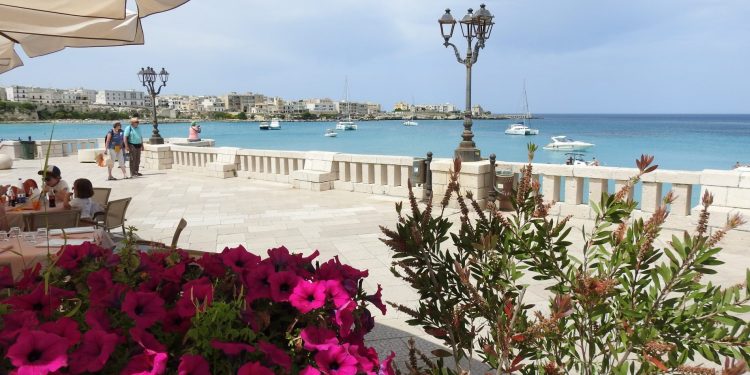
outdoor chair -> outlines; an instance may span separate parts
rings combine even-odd
[[[115,228],[122,227],[123,236],[126,236],[125,225],[125,217],[127,209],[132,198],[124,198],[122,199],[114,200],[107,203],[105,210],[105,212],[95,214],[93,218],[97,226],[105,229],[109,232]]]
[[[27,216],[25,225],[28,231],[34,231],[39,228],[56,229],[61,229],[77,227],[79,225],[80,215],[80,211],[74,210],[68,211],[41,213]]]
[[[135,243],[141,248],[146,248],[143,250],[154,250],[170,248],[171,249],[176,249],[178,242],[181,233],[187,225],[187,221],[183,218],[181,218],[178,224],[172,239],[171,245],[168,248],[166,244],[159,242],[155,241],[139,240]]]
[[[102,208],[106,207],[109,201],[109,197],[111,192],[111,188],[104,188],[97,187],[93,188],[94,194],[91,198],[94,202],[98,203]]]

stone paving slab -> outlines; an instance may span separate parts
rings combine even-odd
[[[397,218],[394,205],[400,198],[334,190],[316,192],[294,189],[288,184],[239,178],[218,179],[179,170],[143,171],[144,177],[106,182],[106,170],[95,165],[78,163],[76,158],[52,158],[49,162],[61,168],[63,177],[71,186],[77,177],[89,178],[95,187],[112,187],[111,199],[134,197],[127,212],[128,224],[136,226],[141,238],[169,243],[178,221],[184,217],[188,223],[178,242],[179,247],[207,251],[220,251],[226,246],[244,245],[251,251],[262,253],[267,249],[284,245],[293,251],[309,253],[316,249],[321,252],[321,261],[336,256],[355,267],[370,270],[365,286],[374,292],[378,284],[382,284],[384,300],[414,305],[419,298],[412,289],[390,273],[391,252],[380,240],[379,224],[393,228]],[[417,328],[406,325],[404,314],[389,308],[388,316],[376,316],[378,326],[369,339],[380,351],[396,350],[401,364],[406,359],[404,348],[409,337],[416,337],[419,347],[432,350],[437,342]],[[750,261],[746,253],[747,243],[733,239],[731,233],[724,243],[725,249],[720,257],[727,262],[714,277],[716,281],[727,284],[742,282]],[[0,184],[13,182],[20,178],[36,178],[42,163],[38,160],[16,160],[12,170],[0,170]],[[529,288],[526,302],[546,305],[548,298],[543,285],[537,283]],[[572,254],[581,243],[580,237],[574,237]],[[457,222],[456,211],[449,211]]]

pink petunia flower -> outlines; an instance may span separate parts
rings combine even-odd
[[[389,356],[381,363],[379,368],[378,375],[395,375],[395,372],[393,368],[392,363],[395,357],[395,353],[391,352]]]
[[[283,350],[272,344],[264,341],[260,341],[258,345],[260,351],[266,355],[266,359],[272,363],[276,365],[280,366],[288,370],[291,368],[291,359],[289,355]]]
[[[288,301],[291,294],[298,282],[302,279],[292,272],[286,271],[274,273],[269,278],[271,297],[274,302],[281,302]]]
[[[186,263],[180,263],[175,265],[164,270],[161,275],[164,280],[175,283],[180,283],[183,275],[186,269]]]
[[[353,297],[356,293],[358,288],[359,280],[368,276],[369,272],[367,270],[361,271],[340,262],[340,261],[337,255],[336,257],[321,265],[316,274],[318,280],[335,280],[340,281],[345,290]]]
[[[210,253],[206,253],[196,262],[204,269],[204,273],[212,277],[223,277],[226,273],[226,269],[219,254]]]
[[[18,335],[22,332],[35,328],[39,323],[37,316],[34,312],[25,310],[10,313],[2,316],[3,326],[2,330],[0,330],[0,340],[7,345],[9,345],[15,341]]]
[[[112,275],[108,269],[104,268],[89,274],[86,281],[89,288],[89,299],[93,302],[98,302],[103,300],[109,293],[112,289],[113,285]]]
[[[308,282],[303,280],[298,283],[293,290],[293,291],[289,298],[289,302],[303,314],[324,306],[326,299],[325,289],[326,290],[324,283],[318,282]]]
[[[311,351],[316,350],[328,350],[330,347],[339,345],[339,342],[334,331],[325,328],[312,326],[308,326],[301,331],[300,336],[302,339],[304,344],[304,348]]]
[[[53,322],[47,322],[39,326],[39,330],[49,333],[55,334],[68,340],[69,345],[72,346],[78,343],[82,337],[77,322],[70,318],[66,317],[63,317]]]
[[[159,375],[165,373],[168,357],[167,353],[148,351],[135,356],[130,359],[125,368],[121,371],[120,375]]]
[[[343,287],[340,281],[336,280],[326,280],[325,283],[326,290],[325,290],[327,298],[333,301],[335,307],[339,308],[347,304],[352,301],[352,297],[349,294]]]
[[[199,355],[195,355],[185,354],[180,358],[180,362],[178,368],[178,375],[211,375],[209,364],[206,359]]]
[[[102,254],[101,248],[89,242],[86,242],[80,245],[67,245],[61,248],[57,254],[59,258],[56,264],[59,267],[66,270],[71,271],[78,269],[80,263],[91,259]]]
[[[150,333],[140,328],[131,328],[129,331],[130,335],[134,341],[138,343],[144,350],[154,352],[166,352],[167,350],[164,344],[160,342]]]
[[[24,295],[18,295],[9,298],[4,302],[14,307],[17,310],[26,310],[41,314],[45,317],[49,317],[61,304],[63,298],[73,297],[74,292],[61,289],[50,286],[48,293],[45,293],[45,285],[39,284],[31,293]]]
[[[385,305],[382,301],[382,288],[380,284],[378,284],[377,292],[375,294],[366,296],[365,299],[370,302],[374,304],[382,313],[384,315],[385,315],[387,310]]]
[[[249,362],[244,365],[238,370],[237,375],[274,375],[274,372],[266,367],[257,362]]]
[[[357,371],[358,360],[347,351],[345,347],[341,346],[334,346],[327,350],[319,351],[314,357],[318,368],[324,373],[331,375],[356,375]]]
[[[211,346],[215,349],[220,350],[227,355],[231,356],[235,356],[239,355],[243,352],[255,352],[255,347],[251,345],[245,343],[235,342],[224,342],[216,340],[211,340]]]
[[[197,311],[204,311],[212,303],[213,297],[213,286],[208,278],[204,277],[199,279],[190,281],[183,286],[183,293],[181,299],[177,302],[176,307],[178,313],[184,317],[191,317],[195,315]]]
[[[68,340],[57,335],[40,331],[24,331],[18,337],[17,341],[9,347],[6,356],[17,369],[18,375],[42,375],[56,371],[61,368],[67,366],[68,362],[67,350],[69,346]]]
[[[25,268],[22,272],[22,276],[20,280],[16,283],[16,289],[21,290],[31,290],[37,287],[39,283],[43,281],[43,279],[41,276],[41,270],[42,266],[41,263],[36,263],[33,267]]]
[[[270,283],[269,278],[275,272],[273,266],[267,263],[262,263],[245,270],[243,277],[244,286],[246,287],[247,291],[246,300],[250,303],[258,299],[269,298],[271,297],[270,288]]]
[[[113,352],[118,341],[118,335],[109,333],[99,329],[94,329],[84,333],[82,343],[76,351],[71,355],[70,368],[71,373],[78,374],[86,372],[90,372],[94,373],[100,371],[105,365]]]
[[[175,309],[168,310],[162,322],[162,327],[164,332],[171,333],[179,333],[184,334],[190,329],[191,325],[191,317],[184,317]]]
[[[335,322],[339,327],[339,331],[342,336],[347,336],[351,331],[352,326],[354,322],[354,318],[353,313],[356,306],[354,301],[350,301],[345,305],[341,307],[336,309],[335,314]]]
[[[311,366],[308,366],[302,370],[299,374],[300,375],[320,375],[321,373],[319,370]]]
[[[261,258],[254,254],[248,253],[242,245],[232,249],[226,248],[223,250],[220,256],[224,265],[230,268],[238,275],[242,275],[244,269],[251,267],[260,262]]]
[[[164,301],[158,294],[151,292],[128,292],[125,297],[121,310],[131,318],[135,320],[137,327],[145,329],[151,326],[163,318],[165,314]]]

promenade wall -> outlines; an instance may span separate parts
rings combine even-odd
[[[420,178],[420,169],[424,167],[424,159],[405,156],[364,155],[341,153],[242,149],[230,147],[197,147],[190,145],[167,144],[163,145],[146,145],[142,159],[144,170],[176,169],[221,178],[248,178],[285,183],[300,189],[323,191],[332,189],[398,197],[408,197],[408,180],[412,181],[414,194],[420,199],[426,199],[431,193],[438,202],[445,193],[454,161],[448,159],[435,159],[430,162],[426,181]],[[677,232],[695,229],[701,206],[694,205],[705,192],[710,192],[714,197],[709,225],[712,230],[722,228],[730,216],[739,213],[750,220],[750,172],[718,170],[684,171],[658,169],[644,176],[635,189],[640,203],[634,217],[648,217],[654,212],[668,191],[673,191],[677,197],[670,207],[671,212],[665,228]],[[540,182],[545,199],[556,202],[551,210],[551,215],[559,217],[570,216],[584,226],[593,219],[595,214],[589,203],[598,201],[602,192],[619,190],[638,171],[634,168],[601,167],[533,164],[533,177]],[[500,173],[506,188],[517,183],[523,163],[497,161],[494,171],[489,161],[462,163],[460,182],[463,191],[470,191],[483,208],[493,196],[493,175]],[[68,156],[79,150],[98,146],[99,139],[52,141],[51,156]],[[750,224],[745,224],[731,237],[746,243],[750,240]],[[5,141],[0,147],[0,151],[18,159],[21,153]],[[43,148],[47,145],[42,141],[38,147]],[[504,187],[497,178],[497,187]]]

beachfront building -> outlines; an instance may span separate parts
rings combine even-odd
[[[368,114],[377,114],[382,112],[381,107],[382,106],[378,103],[372,103],[368,102],[367,105],[368,106],[367,111]]]
[[[143,107],[151,104],[150,100],[151,98],[141,91],[129,90],[101,90],[97,92],[96,97],[95,104],[114,106],[139,107]],[[146,98],[148,98],[148,102],[146,102]]]
[[[96,100],[97,91],[83,88],[77,88],[79,89],[62,90],[62,104],[68,104],[78,106],[84,106],[94,104]]]
[[[263,94],[255,94],[250,92],[243,94],[238,94],[234,92],[229,93],[220,97],[225,104],[226,110],[228,112],[250,112],[251,108],[256,106],[256,104],[265,102],[266,98]]]
[[[485,111],[481,105],[475,104],[477,105],[473,105],[471,109],[472,116],[480,116],[484,115],[486,111]]]
[[[399,111],[403,112],[407,112],[412,111],[412,109],[410,105],[408,103],[404,102],[399,102],[395,104],[393,110],[395,112],[399,112]]]
[[[369,114],[369,105],[372,103],[350,102],[342,101],[338,103],[338,113],[348,113],[354,115],[365,115]]]
[[[25,102],[41,104],[62,104],[62,97],[63,90],[46,88],[19,86],[6,87],[6,94],[7,100],[17,102]]]
[[[227,110],[224,103],[221,98],[217,97],[206,97],[201,101],[201,105],[202,109],[201,112],[226,112]]]
[[[311,99],[305,100],[305,106],[308,112],[319,115],[324,114],[338,114],[338,107],[336,102],[331,99],[327,98],[322,99]]]

